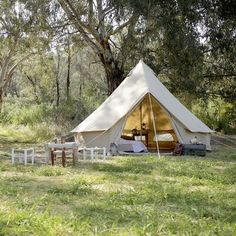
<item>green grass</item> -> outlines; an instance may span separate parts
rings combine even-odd
[[[0,235],[232,235],[236,235],[236,155],[232,150],[222,149],[211,153],[204,157],[164,157],[158,161],[155,156],[139,157],[120,157],[98,162],[80,161],[74,168],[70,165],[65,168],[59,166],[33,165],[35,166],[11,165],[9,156],[6,151],[0,153]]]

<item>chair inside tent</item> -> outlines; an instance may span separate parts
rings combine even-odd
[[[126,122],[122,133],[121,138],[125,139],[142,141],[148,149],[150,151],[155,151],[159,148],[161,150],[173,150],[178,140],[172,125],[172,122],[169,114],[158,102],[151,94],[147,94],[137,106],[128,114]]]

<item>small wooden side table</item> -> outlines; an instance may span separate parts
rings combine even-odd
[[[77,157],[78,150],[78,146],[76,142],[72,142],[70,143],[59,144],[55,143],[50,143],[49,142],[48,147],[50,151],[51,160],[51,164],[53,165],[55,164],[55,160],[56,152],[54,151],[58,151],[61,150],[62,162],[62,166],[65,167],[66,161],[66,151],[68,150],[72,150],[73,165],[75,165]]]

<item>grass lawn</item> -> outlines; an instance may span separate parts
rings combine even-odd
[[[42,165],[27,166],[19,165],[11,165],[9,156],[6,152],[6,142],[2,147],[5,151],[0,152],[0,235],[145,235],[236,235],[236,152],[229,149],[215,151],[204,157],[164,157],[159,161],[154,156],[140,157],[119,157],[104,161],[93,162],[87,161],[81,161],[74,167],[69,165],[65,168]]]

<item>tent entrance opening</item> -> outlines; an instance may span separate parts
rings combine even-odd
[[[178,140],[173,128],[172,123],[170,119],[170,115],[162,107],[152,95],[147,94],[143,99],[130,113],[127,118],[121,137],[124,139],[141,141],[145,144],[149,151],[157,150],[157,140],[158,142],[159,149],[164,150],[173,150]]]

